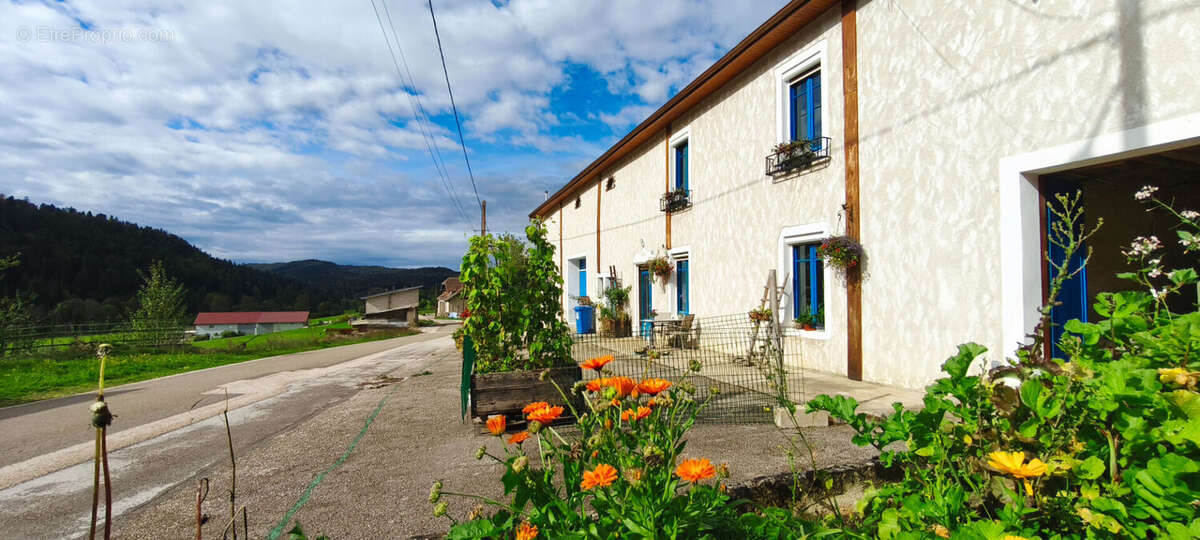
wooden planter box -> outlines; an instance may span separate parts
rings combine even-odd
[[[629,337],[632,335],[631,328],[631,320],[627,318],[619,321],[610,319],[600,319],[600,334],[605,337]]]
[[[541,370],[478,374],[473,374],[471,378],[471,416],[485,421],[491,415],[506,414],[509,431],[524,428],[526,422],[521,410],[531,402],[543,401],[553,405],[564,407],[564,415],[554,424],[574,422],[570,409],[550,380],[554,380],[565,394],[569,395],[572,386],[582,379],[582,370],[578,365],[551,369],[546,381],[538,381]]]

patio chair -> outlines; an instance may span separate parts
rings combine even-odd
[[[672,347],[684,349],[694,349],[698,348],[700,329],[699,323],[695,321],[695,316],[690,314],[682,319],[677,326],[673,326],[665,331],[668,345]]]

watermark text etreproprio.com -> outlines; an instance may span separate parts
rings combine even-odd
[[[40,26],[30,27],[24,26],[17,29],[16,34],[18,41],[55,42],[110,43],[125,43],[138,41],[155,42],[164,42],[173,41],[175,36],[173,30],[160,28],[99,28],[85,29],[81,27],[62,27]]]

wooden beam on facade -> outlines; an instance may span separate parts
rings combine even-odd
[[[845,176],[845,204],[843,208],[846,219],[846,235],[860,241],[859,137],[858,112],[856,0],[841,0],[841,26],[843,57],[844,135]],[[847,291],[847,377],[853,380],[862,380],[862,299],[861,266],[855,266],[847,271],[846,279]]]

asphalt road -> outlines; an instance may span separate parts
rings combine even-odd
[[[260,359],[107,388],[105,394],[109,407],[119,417],[110,428],[109,436],[113,437],[123,431],[215,403],[223,402],[225,395],[221,388],[232,382],[258,378],[280,372],[323,368],[396,347],[402,344],[430,339],[439,334],[427,333],[421,335],[369,342]],[[88,393],[0,408],[0,467],[12,465],[46,453],[93,440],[94,435],[90,429],[88,407],[95,397],[94,391]],[[235,398],[240,394],[231,386],[230,397]]]
[[[118,415],[109,438],[119,447],[110,452],[110,465],[117,494],[114,512],[119,515],[192,478],[196,472],[229,461],[225,429],[220,413],[224,408],[224,387],[230,388],[230,421],[236,454],[245,453],[272,436],[289,430],[357,393],[362,384],[424,358],[441,346],[452,327],[440,327],[426,334],[259,360],[117,387],[106,392],[111,409]],[[94,434],[86,424],[88,394],[0,409],[0,441],[5,467],[0,468],[0,530],[8,538],[68,538],[86,536],[91,499],[91,441]],[[224,493],[213,493],[214,501],[227,497]]]

